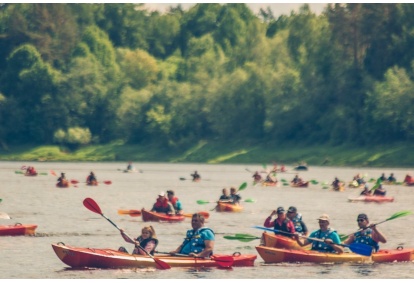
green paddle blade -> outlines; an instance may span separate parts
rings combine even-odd
[[[262,166],[266,171],[267,165],[263,163]]]
[[[256,202],[256,200],[252,199],[247,199],[243,201],[245,202],[252,203]]]
[[[16,174],[23,174],[23,172],[21,171],[15,171]]]
[[[314,180],[310,180],[311,183],[315,185],[318,184],[319,184],[319,182],[313,179]]]
[[[283,183],[283,186],[289,186],[289,183]]]
[[[48,175],[48,173],[39,173],[39,175]]]
[[[341,242],[345,241],[349,236],[350,235],[339,234],[339,235]]]
[[[237,234],[234,236],[222,236],[226,239],[231,240],[237,240],[243,242],[249,242],[257,239],[261,239],[260,238],[253,236],[240,236]]]
[[[211,203],[211,201],[199,200],[197,200],[197,203],[200,204],[206,204]]]
[[[245,189],[246,187],[247,189],[247,182],[245,182],[241,184],[238,190],[240,191]]]
[[[387,221],[401,217],[406,216],[412,214],[412,212],[410,211],[402,211],[398,212],[392,215],[390,218],[386,219],[386,221]]]
[[[280,180],[284,183],[287,183],[286,179],[282,179]]]

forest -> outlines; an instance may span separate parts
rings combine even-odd
[[[121,140],[128,144],[155,144],[164,149],[180,148],[206,140],[276,144],[300,143],[306,146],[325,144],[332,146],[350,145],[361,146],[410,142],[414,135],[414,4],[328,4],[322,14],[316,16],[305,3],[299,11],[276,18],[270,8],[261,10],[256,16],[245,4],[198,4],[187,10],[178,5],[163,13],[146,10],[144,4],[66,4],[2,3],[0,7],[0,141],[3,148],[17,144],[56,144],[74,148],[81,145],[100,144]]]

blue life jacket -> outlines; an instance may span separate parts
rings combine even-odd
[[[302,233],[303,231],[301,223],[302,217],[302,215],[298,213],[293,219],[290,220],[293,222],[295,229],[296,232]]]
[[[354,234],[355,240],[354,238],[354,243],[359,243],[368,245],[372,246],[377,252],[379,249],[379,244],[375,241],[372,238],[372,230],[373,229],[369,228],[362,231],[357,232]]]
[[[323,242],[315,241],[312,242],[312,248],[310,249],[324,252],[335,252],[335,250],[329,245]],[[336,231],[330,228],[325,232],[320,231],[322,230],[318,230],[315,235],[316,238],[324,240],[325,239],[329,238],[329,235],[334,232],[336,232]]]
[[[180,252],[181,252],[186,245],[190,244],[191,246],[190,252],[195,253],[199,253],[205,249],[205,245],[204,240],[200,234],[202,231],[209,230],[214,234],[214,232],[209,228],[204,228],[199,229],[195,233],[194,230],[188,230],[188,231]]]

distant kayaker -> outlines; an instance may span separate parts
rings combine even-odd
[[[29,166],[26,171],[26,175],[37,175],[37,171],[36,170],[33,166]]]
[[[270,183],[276,183],[277,181],[278,180],[270,175],[273,173],[269,173],[266,177],[265,182]]]
[[[58,186],[67,186],[68,184],[68,180],[66,178],[65,173],[61,173],[61,176],[57,179],[58,183]]]
[[[340,238],[336,231],[329,227],[330,222],[330,218],[327,214],[323,214],[317,219],[319,224],[320,229],[312,232],[309,237],[323,240],[323,242],[317,241],[312,240],[308,238],[303,240],[299,235],[300,234],[295,234],[296,241],[300,246],[304,246],[312,244],[311,250],[314,250],[322,252],[336,252],[340,254],[343,253],[343,248],[337,244],[341,244]]]
[[[168,200],[173,206],[176,215],[181,215],[183,210],[182,205],[180,201],[175,195],[174,191],[172,190],[168,190],[167,192],[167,196]]]
[[[215,236],[214,232],[210,228],[204,227],[204,217],[200,214],[196,213],[192,215],[192,222],[191,220],[192,229],[187,231],[186,237],[181,245],[176,249],[170,252],[171,255],[178,254],[185,254],[190,256],[199,257],[210,257],[213,253],[214,246]]]
[[[397,182],[396,178],[395,178],[393,173],[391,173],[387,180],[387,181],[391,183],[392,182]]]
[[[240,201],[242,198],[237,192],[236,188],[232,187],[230,189],[230,199],[233,204],[240,204]]]
[[[368,217],[365,213],[360,213],[357,218],[357,222],[360,229],[358,231],[351,235],[343,243],[348,245],[353,243],[357,243],[366,244],[372,246],[375,251],[379,251],[379,242],[384,243],[387,241],[384,235],[377,229],[375,224],[370,225]]]
[[[365,185],[363,191],[359,194],[363,196],[366,195],[364,196],[369,196],[371,195],[371,191],[369,190],[368,185]]]
[[[225,188],[222,189],[222,194],[219,199],[219,201],[227,201],[231,200],[231,198],[227,189]]]
[[[302,219],[302,215],[297,212],[297,208],[291,205],[287,211],[287,217],[292,221],[296,232],[306,236],[310,233],[309,232],[306,225],[303,221]]]
[[[412,185],[414,182],[414,178],[409,174],[408,173],[405,177],[404,182],[405,183],[408,185]]]
[[[262,177],[258,171],[257,170],[253,176],[252,176],[254,180],[254,182],[260,182],[262,179]]]
[[[169,215],[174,215],[175,213],[174,207],[173,207],[172,203],[169,202],[164,192],[160,192],[156,201],[153,206],[152,210],[150,211],[160,213],[165,213]]]
[[[379,178],[380,181],[386,181],[387,179],[384,172],[383,174],[382,172],[382,174]]]
[[[298,184],[302,182],[302,179],[298,177],[300,176],[296,175],[295,176],[292,180],[291,183],[296,184]]]
[[[135,239],[133,240],[131,239],[125,234],[123,229],[120,229],[121,235],[123,237],[126,242],[130,243],[135,244],[135,247],[132,253],[132,254],[145,255],[147,254],[141,249],[144,249],[148,254],[154,255],[154,252],[158,244],[158,240],[154,229],[152,226],[147,226],[142,228],[141,235]],[[128,252],[125,247],[120,247],[117,251],[128,253]],[[143,248],[139,248],[140,245]]]
[[[201,179],[201,177],[198,173],[196,170],[193,174],[190,175],[193,177],[193,181],[197,181]]]
[[[96,185],[98,182],[96,177],[93,171],[91,171],[89,176],[87,178],[86,183],[89,185]]]
[[[385,196],[386,195],[386,191],[383,187],[381,183],[378,187],[378,188],[375,189],[373,193],[373,195],[381,196]]]
[[[295,229],[294,224],[290,219],[286,217],[285,211],[283,207],[278,207],[277,210],[273,210],[271,214],[266,219],[264,223],[264,226],[269,228],[273,228],[281,232],[274,232],[275,234],[286,235],[284,236],[289,236],[288,234],[292,234],[295,233]],[[277,215],[277,218],[273,221],[271,221],[273,216],[274,216]],[[287,235],[286,232],[288,233]]]
[[[333,189],[337,191],[341,189],[340,188],[341,182],[340,181],[336,176],[334,180],[332,183],[332,185]]]
[[[133,171],[134,169],[134,165],[133,167],[132,162],[129,162],[126,170],[129,171]]]

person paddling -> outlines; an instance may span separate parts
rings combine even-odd
[[[160,192],[158,195],[158,197],[151,210],[152,212],[163,213],[170,215],[174,215],[175,213],[174,207],[173,207],[172,203],[169,202],[164,192]]]
[[[98,183],[97,179],[93,171],[91,171],[89,176],[88,176],[86,181],[87,183],[87,185],[97,185]]]
[[[266,219],[263,225],[264,226],[269,228],[273,228],[277,230],[282,232],[278,232],[275,231],[275,235],[276,234],[286,235],[286,233],[282,233],[285,232],[292,234],[295,233],[295,228],[293,223],[290,219],[286,217],[285,211],[283,207],[278,207],[277,210],[273,210],[271,214]],[[273,216],[274,216],[277,215],[277,217],[275,220],[271,221]]]
[[[357,243],[366,244],[372,247],[375,251],[379,251],[379,242],[386,243],[387,241],[385,237],[377,228],[375,224],[369,224],[369,220],[367,214],[362,213],[357,216],[357,222],[360,229],[355,233],[349,236],[343,243],[348,245],[353,243]]]
[[[202,178],[201,177],[198,173],[196,170],[193,174],[190,175],[193,177],[193,181],[198,181]]]
[[[132,253],[132,254],[145,255],[146,255],[145,251],[154,256],[154,252],[158,244],[158,240],[154,229],[152,226],[147,226],[142,228],[140,236],[133,240],[132,240],[125,234],[123,229],[120,229],[121,235],[124,239],[126,242],[130,243],[135,244],[135,247]],[[128,253],[128,252],[125,247],[120,247],[117,251]],[[137,246],[138,245],[142,247],[142,249]]]
[[[68,186],[68,184],[69,184],[67,179],[66,178],[65,173],[61,173],[61,176],[57,179],[58,183],[58,186],[65,187],[63,186]]]
[[[176,215],[181,215],[183,210],[182,205],[180,201],[175,195],[174,191],[172,190],[168,190],[167,192],[167,196],[168,200],[173,206]]]
[[[327,214],[323,214],[317,219],[319,224],[320,229],[314,231],[310,234],[310,238],[315,238],[324,240],[323,242],[315,241],[311,239],[301,239],[298,233],[295,234],[296,241],[300,246],[304,246],[312,244],[311,250],[323,252],[330,252],[334,253],[335,252],[341,254],[343,253],[343,248],[336,244],[341,244],[339,236],[335,230],[329,227],[330,222],[330,218]]]
[[[219,199],[219,201],[228,202],[232,199],[231,198],[227,189],[225,188],[222,189],[222,194]]]
[[[213,253],[215,239],[215,235],[212,229],[204,227],[205,218],[200,214],[192,214],[192,222],[191,220],[192,229],[187,231],[186,236],[182,244],[174,250],[169,253],[172,255],[174,255],[178,253],[196,257],[210,257]]]

